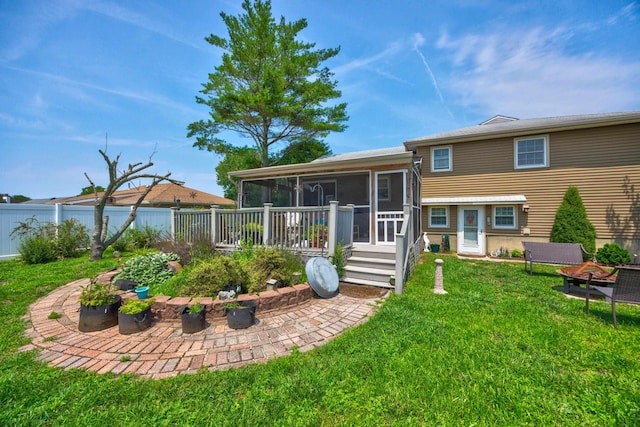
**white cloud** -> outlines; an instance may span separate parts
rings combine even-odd
[[[439,38],[437,46],[448,54],[453,67],[450,76],[449,88],[454,91],[461,106],[474,108],[483,113],[515,115],[520,117],[543,116],[606,111],[619,111],[631,108],[637,104],[640,70],[640,62],[629,62],[606,53],[584,51],[576,54],[567,47],[567,43],[574,35],[572,31],[560,28],[550,31],[543,28],[535,28],[528,31],[511,30],[480,35],[468,35],[456,39],[445,33]]]

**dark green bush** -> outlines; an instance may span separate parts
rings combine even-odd
[[[571,185],[565,193],[562,203],[557,209],[555,219],[552,228],[550,241],[564,243],[581,243],[587,252],[595,253],[595,246],[596,232],[595,228],[588,219],[586,210],[584,206],[577,187]],[[585,254],[585,260],[590,257]]]
[[[246,287],[248,280],[248,276],[239,261],[227,256],[218,256],[210,260],[203,261],[193,266],[187,274],[186,285],[179,294],[192,297],[199,296],[207,296],[216,297],[219,291],[223,290],[225,286],[235,286],[240,284]]]
[[[626,263],[628,263],[632,260],[628,251],[617,244],[608,244],[608,243],[598,250],[596,254],[596,258],[599,263],[610,265],[616,265]]]
[[[260,292],[266,290],[266,281],[270,279],[274,279],[278,281],[281,286],[290,286],[293,281],[293,272],[302,270],[302,264],[295,255],[285,250],[274,248],[257,247],[254,251],[253,256],[247,264],[251,275],[251,279],[247,288],[248,292]]]

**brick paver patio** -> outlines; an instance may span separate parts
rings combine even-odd
[[[26,319],[29,324],[26,334],[32,338],[32,343],[22,347],[19,351],[39,350],[38,360],[45,361],[51,366],[67,369],[80,368],[103,373],[111,372],[115,374],[131,373],[148,378],[160,378],[186,373],[194,373],[201,369],[223,369],[240,367],[250,363],[264,362],[272,358],[289,354],[294,346],[303,352],[324,344],[347,329],[366,321],[374,312],[377,306],[377,299],[354,298],[340,294],[330,299],[315,298],[295,306],[269,312],[258,312],[256,324],[245,330],[229,329],[225,317],[209,322],[206,330],[193,334],[183,334],[180,320],[164,321],[155,321],[149,329],[132,335],[120,335],[117,326],[99,332],[78,332],[79,287],[89,284],[86,278],[60,287],[31,305]],[[61,317],[57,319],[48,319],[52,312],[61,313]]]

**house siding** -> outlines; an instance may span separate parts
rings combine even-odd
[[[549,145],[549,168],[514,169],[514,137],[489,140],[454,143],[452,149],[453,168],[452,172],[430,173],[430,147],[418,147],[417,154],[423,156],[422,198],[441,197],[487,196],[524,194],[530,207],[529,213],[525,214],[518,209],[518,230],[497,230],[487,225],[487,250],[492,251],[507,243],[513,248],[520,247],[519,241],[526,239],[548,240],[558,207],[568,186],[578,187],[590,220],[597,229],[598,247],[608,242],[617,242],[634,252],[638,251],[640,216],[640,123],[551,133],[540,132],[531,135],[547,135]],[[450,225],[448,229],[429,229],[428,208],[423,208],[423,228],[436,238],[443,233],[456,234],[456,208],[452,205],[449,209]],[[486,214],[491,216],[492,206],[486,205]],[[524,233],[526,227],[530,234]]]

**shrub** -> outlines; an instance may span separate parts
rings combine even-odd
[[[341,277],[345,274],[345,266],[346,262],[345,257],[344,248],[342,244],[337,244],[334,250],[334,254],[331,257],[331,262],[336,269],[338,276]]]
[[[130,315],[142,313],[144,311],[149,309],[154,303],[154,299],[137,300],[135,299],[126,299],[123,303],[119,308],[119,312]]]
[[[45,263],[60,258],[77,257],[83,253],[77,249],[86,249],[90,243],[87,228],[74,219],[66,220],[58,226],[47,222],[41,223],[34,216],[26,220],[13,229],[11,234],[12,238],[18,235],[22,240],[18,246],[18,250],[24,261],[29,264]]]
[[[87,227],[83,224],[79,223],[76,219],[70,219],[65,221],[57,227],[57,237],[54,241],[54,245],[56,256],[60,258],[78,257],[84,252],[89,245],[90,241]]]
[[[182,289],[181,294],[188,296],[211,296],[215,297],[219,291],[223,290],[227,286],[235,286],[239,284],[246,285],[248,277],[239,261],[227,256],[217,256],[211,260],[201,262],[191,268],[186,277],[186,286]]]
[[[151,248],[156,243],[161,240],[162,232],[159,230],[147,225],[146,225],[140,230],[131,227],[125,232],[128,249],[142,249]]]
[[[552,228],[550,241],[564,243],[581,243],[587,252],[591,253],[595,252],[595,246],[596,232],[595,228],[588,219],[586,210],[584,206],[577,187],[570,185],[565,194],[562,203],[557,209],[555,219]],[[589,255],[585,255],[586,260]]]
[[[248,262],[248,266],[251,272],[251,279],[247,289],[250,292],[260,292],[266,290],[266,281],[270,279],[274,279],[278,281],[281,286],[288,286],[292,284],[293,280],[293,273],[301,269],[301,262],[292,254],[288,251],[275,248],[256,247],[252,259]]]
[[[608,244],[608,243],[598,250],[596,254],[596,258],[599,263],[610,265],[616,265],[626,263],[628,263],[632,260],[628,251],[617,244]]]
[[[130,280],[137,282],[139,286],[148,286],[163,283],[173,276],[174,273],[166,268],[169,261],[180,261],[180,259],[176,254],[170,253],[155,253],[151,254],[136,256],[126,261],[121,272],[115,278]]]
[[[32,236],[28,236],[23,239],[18,246],[18,251],[23,261],[28,264],[38,264],[50,262],[55,260],[55,251],[51,240],[48,240],[44,237],[40,235],[34,235]]]
[[[511,250],[511,257],[514,258],[521,258],[522,256],[522,251],[518,249],[515,249]]]

